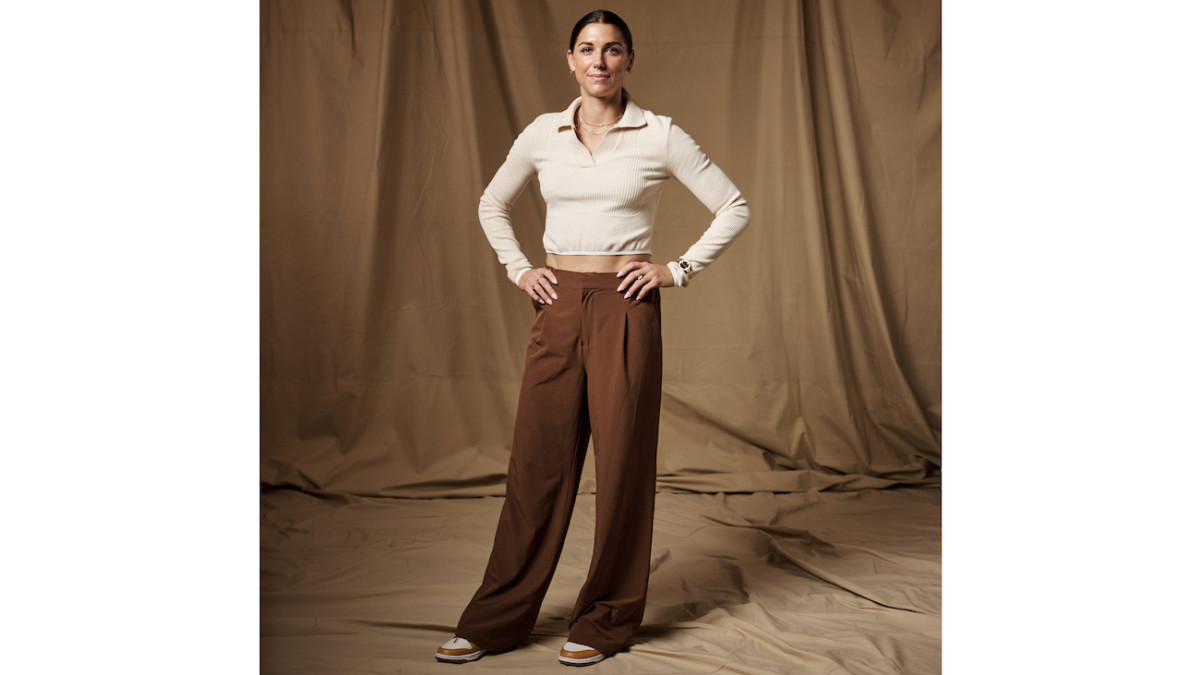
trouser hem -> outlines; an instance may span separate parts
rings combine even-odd
[[[572,642],[589,646],[607,657],[611,656],[621,651],[628,644],[624,642],[618,644],[606,639],[597,631],[583,624],[578,624],[576,628],[572,628],[567,639]]]

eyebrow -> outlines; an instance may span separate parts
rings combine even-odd
[[[624,47],[625,45],[621,42],[617,41],[614,41],[604,44],[605,47],[613,46],[614,45]],[[576,44],[576,46],[582,46],[586,45],[591,46],[595,46],[589,41],[581,41]]]

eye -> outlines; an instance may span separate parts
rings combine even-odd
[[[610,53],[615,54],[619,54],[621,50],[617,47],[609,47],[607,51]]]
[[[580,51],[584,53],[588,53],[591,51],[591,47],[582,47]]]

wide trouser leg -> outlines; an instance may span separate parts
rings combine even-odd
[[[537,305],[520,393],[514,438],[503,505],[492,550],[482,584],[461,617],[455,633],[490,651],[503,651],[524,641],[535,625],[539,609],[550,584],[564,542],[576,496],[589,435],[586,382],[581,353],[582,299],[585,290],[560,286],[554,305]]]
[[[655,289],[641,302],[625,298],[615,291],[596,292],[585,296],[583,346],[597,479],[595,536],[592,563],[570,618],[570,641],[590,646],[609,656],[621,649],[638,629],[645,611],[653,523],[662,366],[660,293]]]

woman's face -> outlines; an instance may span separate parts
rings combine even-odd
[[[620,93],[624,77],[631,68],[633,61],[633,54],[626,44],[621,32],[610,24],[592,23],[587,25],[580,31],[573,49],[567,53],[568,64],[581,88],[581,93],[600,98],[607,98]]]

